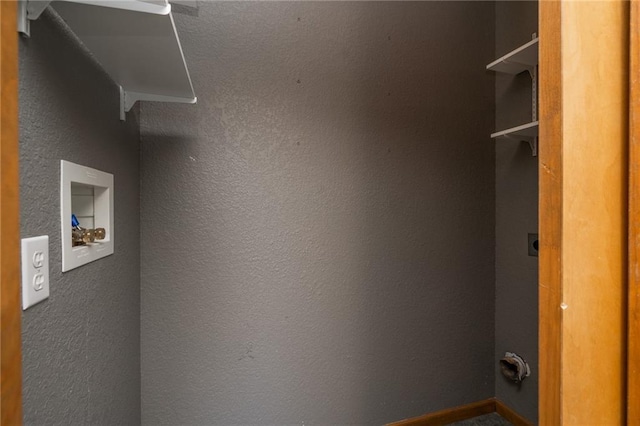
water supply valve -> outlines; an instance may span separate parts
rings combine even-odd
[[[81,227],[79,222],[75,214],[72,214],[71,220],[72,222],[72,245],[73,247],[85,245],[93,243],[97,240],[102,240],[106,237],[106,232],[104,228],[97,228],[93,229]]]

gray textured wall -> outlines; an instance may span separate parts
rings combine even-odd
[[[118,89],[66,32],[52,14],[45,12],[44,16],[32,23],[32,38],[20,40],[20,91],[21,233],[24,238],[48,233],[50,240],[51,298],[23,312],[23,374],[24,422],[28,425],[119,425],[140,423],[139,280],[139,125],[132,113],[125,124],[118,120]],[[59,179],[61,158],[115,174],[115,254],[66,273],[61,272]]]
[[[494,149],[488,137],[493,128],[494,79],[484,68],[494,55],[494,4],[487,2],[396,2],[386,3],[308,2],[264,3],[200,2],[198,14],[175,16],[199,100],[197,106],[144,104],[141,113],[142,153],[142,415],[144,424],[229,424],[382,423],[494,396]]]
[[[536,233],[538,228],[538,182],[538,157],[532,157],[528,144],[505,140],[496,142],[496,361],[496,396],[512,408],[535,423],[537,419],[538,351],[538,258],[527,256],[527,233]],[[531,40],[531,34],[537,31],[537,2],[514,1],[510,2],[498,1],[496,5],[496,58]],[[531,80],[527,72],[516,76],[496,74],[496,129],[503,129],[531,121]],[[501,375],[497,360],[503,356],[505,351],[513,351],[524,357],[532,367],[532,375],[518,387]]]

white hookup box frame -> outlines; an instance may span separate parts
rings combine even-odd
[[[112,174],[61,160],[61,182],[60,186],[61,208],[62,272],[66,272],[114,253],[114,178]],[[105,239],[82,246],[72,247],[72,217],[74,205],[72,193],[72,187],[88,187],[88,195],[93,198],[93,208],[91,212],[93,217],[93,227],[101,227],[105,229]],[[83,208],[87,203],[85,198]]]

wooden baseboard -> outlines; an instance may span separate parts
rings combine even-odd
[[[496,400],[493,398],[452,408],[417,417],[411,418],[388,424],[387,426],[437,426],[446,425],[454,422],[468,419],[486,414],[492,413],[496,411]]]
[[[495,401],[496,405],[496,412],[501,416],[512,423],[516,426],[533,426],[533,424],[507,406],[501,401],[496,399]]]
[[[479,416],[496,412],[501,416],[512,423],[516,426],[533,426],[533,424],[498,400],[494,398],[485,400],[432,413],[391,423],[385,426],[443,426],[455,422],[465,420]]]

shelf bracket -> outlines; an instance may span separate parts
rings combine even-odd
[[[18,0],[18,14],[17,31],[27,37],[30,37],[30,21],[38,19],[43,12],[51,2],[53,0]]]
[[[533,67],[528,69],[528,71],[532,81],[531,89],[532,93],[532,121],[537,121],[537,67]]]
[[[532,121],[537,121],[537,65],[529,68],[528,71],[532,81]],[[535,40],[537,37],[537,33],[532,33],[532,40]]]
[[[531,149],[533,158],[534,157],[537,157],[538,153],[538,139],[537,137],[524,141],[528,143]]]
[[[197,97],[191,98],[187,98],[153,94],[127,91],[121,86],[119,86],[120,96],[120,121],[126,121],[126,112],[129,112],[136,102],[141,101],[149,101],[170,102],[194,104],[197,103]]]
[[[537,157],[538,151],[538,138],[536,137],[529,138],[521,136],[520,137],[516,137],[509,135],[504,135],[501,137],[515,141],[523,142],[528,143],[532,152],[532,157]]]

